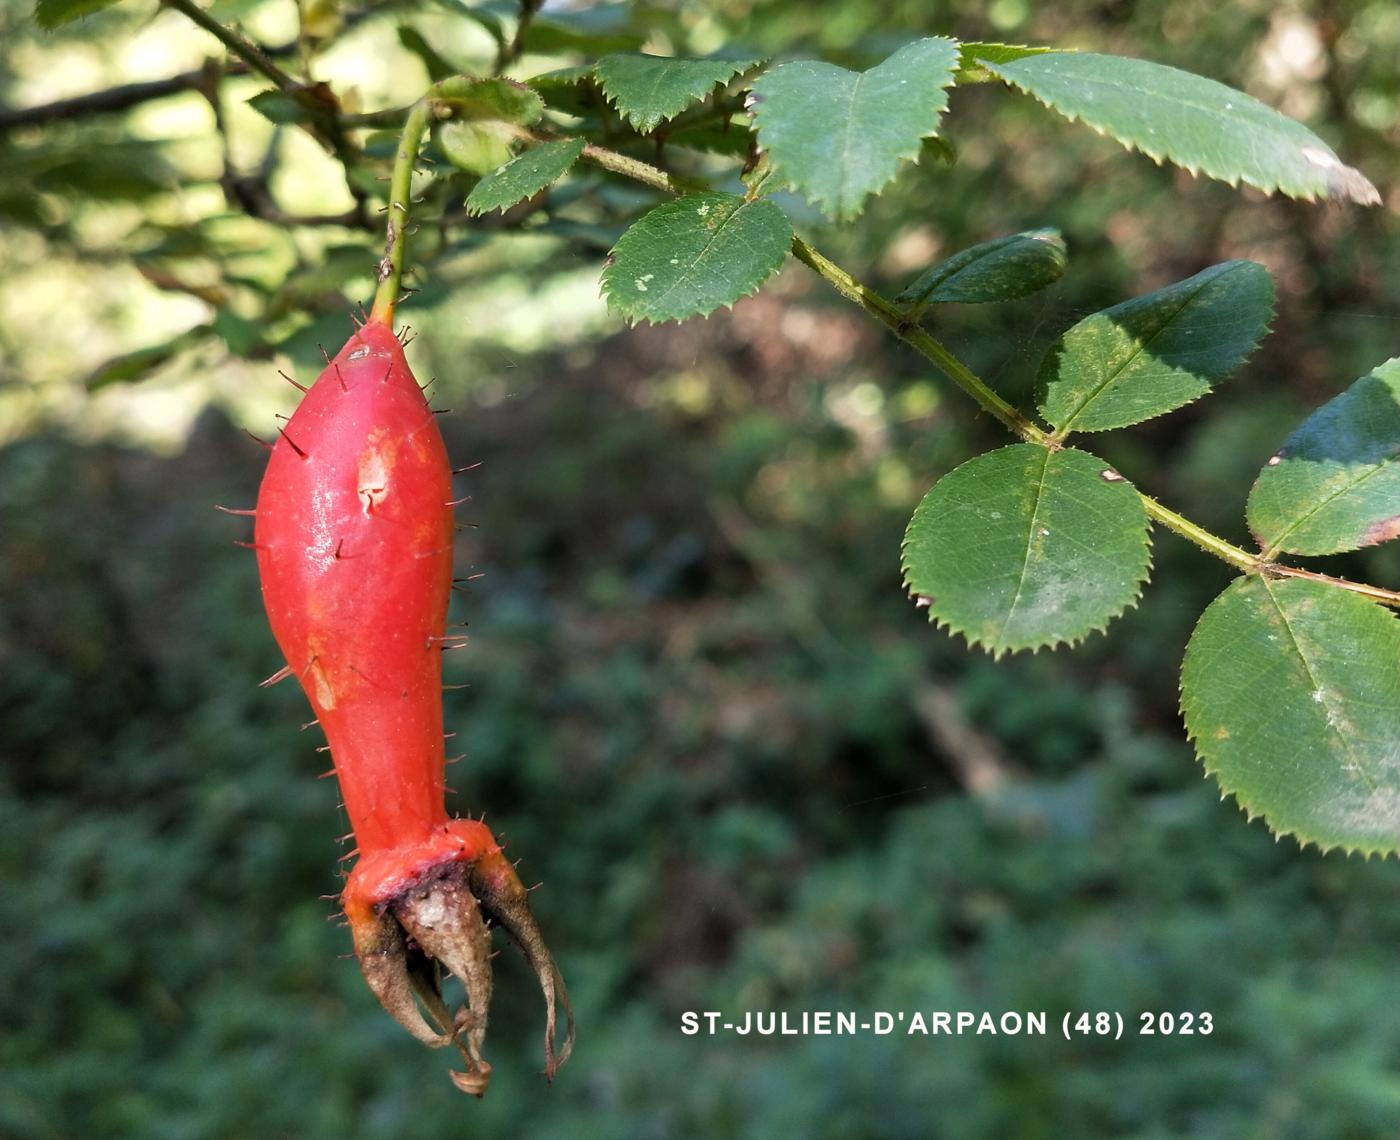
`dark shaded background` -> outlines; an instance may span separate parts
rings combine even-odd
[[[281,362],[312,369],[314,342],[348,335],[345,298],[330,286],[287,302],[318,317],[267,358],[241,367],[229,321],[214,346],[170,353],[152,383],[203,394],[191,424],[137,446],[148,405],[115,406],[73,331],[91,319],[122,352],[146,343],[141,323],[189,299],[125,268],[164,264],[119,226],[93,174],[141,130],[121,117],[11,134],[0,146],[0,257],[9,297],[0,340],[0,1135],[23,1138],[582,1136],[1041,1137],[1387,1137],[1400,1124],[1400,915],[1395,865],[1300,851],[1222,801],[1181,736],[1175,675],[1192,623],[1229,573],[1167,533],[1157,536],[1154,579],[1140,608],[1080,649],[991,661],[927,626],[900,591],[897,545],[912,506],[937,476],[999,438],[923,366],[796,266],[731,313],[656,330],[590,326],[522,352],[497,328],[463,325],[453,297],[550,297],[549,323],[570,324],[561,278],[596,268],[622,206],[583,200],[569,238],[471,233],[464,271],[445,261],[410,319],[424,331],[409,353],[420,375],[437,375],[451,455],[483,466],[458,481],[472,498],[458,563],[486,573],[455,611],[471,622],[472,648],[450,658],[447,718],[469,758],[453,771],[458,803],[508,837],[575,998],[580,1045],[552,1089],[538,1079],[540,1010],[533,982],[509,952],[499,956],[487,1100],[466,1102],[364,989],[333,907],[343,819],[294,687],[255,688],[278,665],[241,526],[210,507],[251,503],[263,460],[237,425]],[[1388,204],[1369,212],[1268,200],[1160,168],[993,88],[957,91],[948,125],[960,163],[913,170],[848,231],[798,224],[858,274],[893,290],[938,252],[1036,224],[1060,226],[1071,245],[1071,273],[1045,297],[942,315],[942,335],[1005,394],[1024,398],[1042,347],[1083,313],[1236,256],[1257,258],[1277,275],[1280,316],[1258,357],[1216,396],[1148,428],[1102,437],[1101,453],[1141,486],[1237,541],[1250,479],[1300,416],[1397,350],[1400,14],[1390,2],[1285,6],[1261,3],[869,4],[769,2],[635,7],[620,17],[685,51],[729,44],[863,65],[914,33],[1042,42],[1139,54],[1237,84],[1305,119],[1380,186]],[[680,1013],[704,1010],[1046,1010],[1051,1038],[684,1037]],[[1061,1041],[1062,1013],[1209,1010],[1211,1036]],[[115,276],[111,309],[58,308],[40,328],[16,318],[19,293],[61,266]],[[4,12],[0,68],[16,106],[61,40],[28,31],[23,4]],[[95,17],[67,35],[78,44],[138,33],[152,13],[136,6]],[[1327,565],[1400,585],[1393,549]],[[293,279],[335,258],[301,249]],[[130,199],[158,219],[161,184]],[[410,7],[371,16],[392,29]],[[80,156],[54,174],[56,146]],[[256,21],[257,4],[222,11]]]

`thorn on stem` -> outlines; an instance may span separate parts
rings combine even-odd
[[[297,445],[283,428],[279,424],[278,432],[293,450],[304,460],[308,458],[307,452]]]
[[[284,665],[283,667],[259,683],[259,687],[267,688],[293,675],[293,671],[289,665]]]

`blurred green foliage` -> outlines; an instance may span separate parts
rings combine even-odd
[[[927,626],[899,591],[897,546],[910,509],[934,478],[999,437],[907,355],[793,267],[760,295],[707,322],[617,333],[596,294],[599,262],[639,192],[581,176],[525,235],[461,217],[420,237],[423,293],[402,312],[423,333],[410,352],[421,377],[435,374],[451,453],[475,470],[458,564],[487,571],[457,607],[474,640],[451,664],[448,718],[469,758],[452,770],[459,804],[507,836],[577,1001],[580,1047],[549,1091],[539,1083],[539,999],[522,966],[501,955],[486,1101],[467,1104],[365,990],[333,910],[343,818],[295,689],[253,687],[278,666],[241,525],[210,510],[251,502],[262,460],[229,420],[262,429],[296,397],[272,369],[314,373],[368,289],[378,235],[348,226],[289,227],[231,208],[218,187],[224,144],[193,91],[110,115],[13,128],[0,135],[0,1108],[4,1137],[712,1136],[1369,1138],[1394,1135],[1400,1116],[1396,868],[1297,851],[1219,800],[1180,737],[1174,677],[1189,628],[1227,571],[1164,536],[1144,605],[1080,651],[991,662]],[[819,55],[862,68],[915,33],[1050,43],[1143,55],[1233,83],[1303,118],[1392,197],[1369,215],[1268,200],[1167,172],[989,87],[955,91],[948,123],[959,161],[908,172],[856,227],[820,231],[824,247],[891,293],[948,251],[1035,225],[1059,227],[1070,247],[1069,273],[1050,293],[997,308],[943,306],[942,334],[1010,398],[1027,402],[1040,349],[1085,313],[1233,256],[1264,261],[1279,282],[1279,317],[1258,358],[1210,399],[1144,430],[1104,437],[1105,458],[1200,521],[1239,539],[1249,479],[1302,415],[1395,350],[1400,268],[1394,225],[1400,16],[1389,0],[1308,8],[1263,3],[865,4],[736,0],[547,10],[523,64],[538,72],[612,49]],[[31,28],[25,3],[0,10],[0,89],[9,108],[197,68],[213,41],[135,2],[47,36]],[[374,108],[414,98],[428,75],[393,30],[407,21],[453,66],[490,67],[490,25],[443,7],[405,4],[345,14],[317,69]],[[1046,1009],[1051,1038],[748,1038],[681,1035],[682,1011]],[[333,215],[356,206],[350,186],[313,142],[241,105],[261,85],[233,78],[223,114],[234,165],[253,173],[274,144],[269,190],[282,211]],[[1066,1042],[1053,1029],[1063,1011],[1210,1010],[1211,1037]],[[285,0],[226,0],[213,10],[276,45],[298,32]],[[1333,568],[1395,587],[1395,552],[1372,551]],[[99,371],[113,359],[170,342],[146,380]]]

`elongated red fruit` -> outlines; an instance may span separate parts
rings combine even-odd
[[[256,508],[255,545],[266,608],[273,633],[325,732],[360,856],[341,895],[362,969],[381,1002],[413,1035],[433,1046],[457,1044],[468,1070],[451,1074],[464,1091],[482,1094],[491,1069],[481,1058],[491,987],[487,917],[507,927],[537,973],[547,1001],[546,1071],[551,1077],[572,1046],[572,1022],[563,983],[537,929],[518,878],[484,823],[450,818],[444,804],[444,745],[441,677],[452,560],[451,473],[440,431],[391,328],[372,317],[328,363],[273,447]],[[463,979],[469,1004],[454,1015],[447,1010],[438,987],[440,966]],[[562,1048],[555,1050],[555,1000],[564,1008],[569,1025]],[[424,1021],[418,1002],[438,1025]]]

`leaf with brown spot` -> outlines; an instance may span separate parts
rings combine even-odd
[[[1187,648],[1181,676],[1181,709],[1203,766],[1251,817],[1260,814],[1275,833],[1293,835],[1301,843],[1368,853],[1400,851],[1400,621],[1381,606],[1355,594],[1313,580],[1239,577],[1204,611]]]
[[[1306,419],[1262,470],[1250,494],[1246,513],[1250,528],[1266,551],[1316,555],[1347,551],[1400,537],[1400,357],[1376,367]]]

